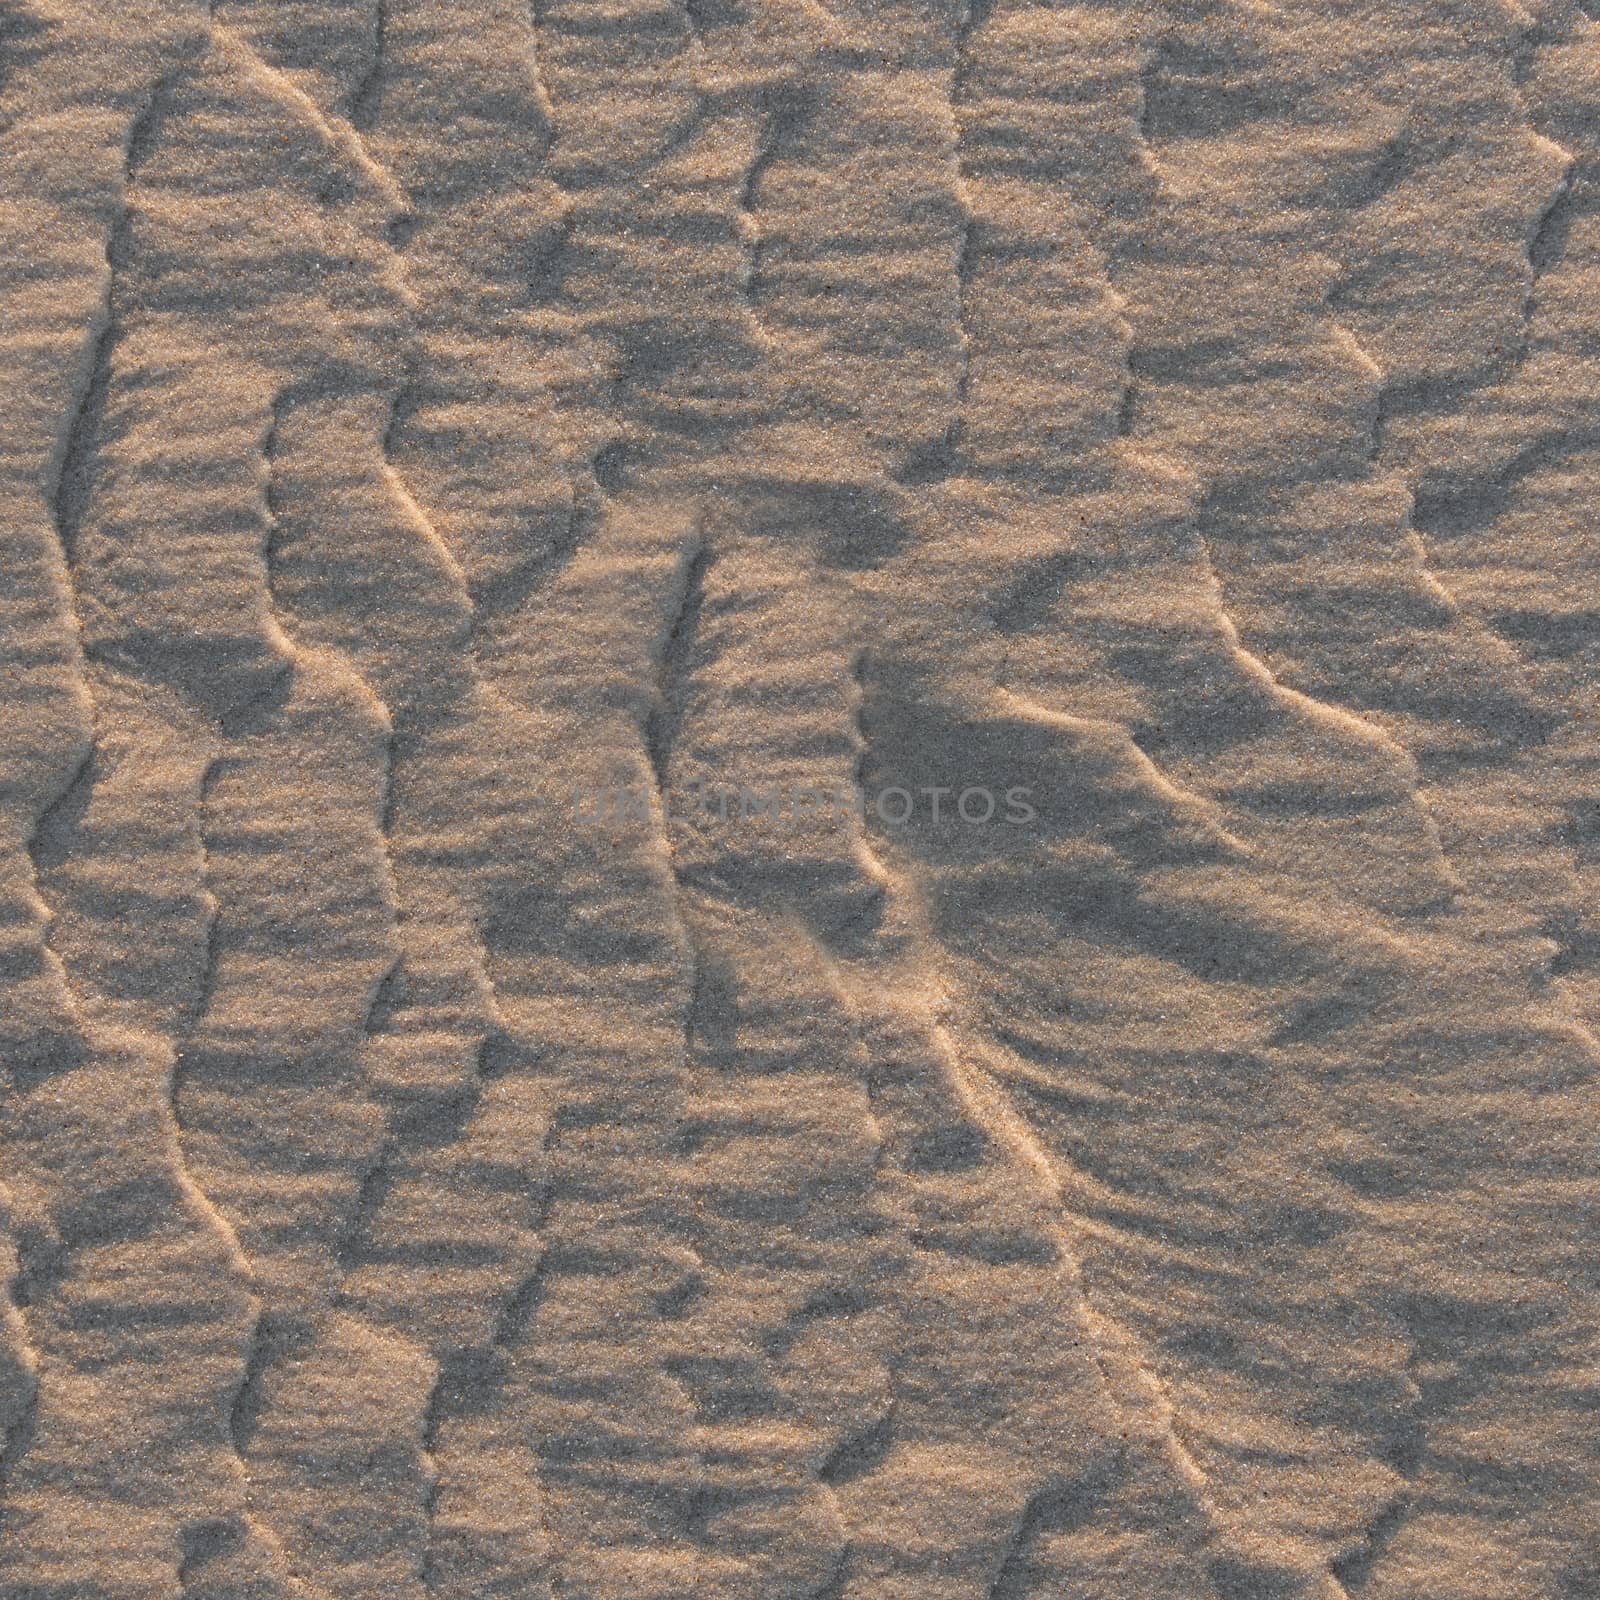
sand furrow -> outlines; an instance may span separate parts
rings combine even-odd
[[[1594,1159],[1600,992],[1595,476],[1600,467],[1600,61],[1591,6],[1568,0],[1379,0],[1360,8],[1148,0],[0,0],[0,346],[9,380],[0,447],[0,1599],[551,1600],[1567,1600],[1596,1588]]]

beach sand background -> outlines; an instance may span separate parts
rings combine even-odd
[[[1600,1594],[1600,1041],[1600,730],[1600,31],[1572,0],[1048,4],[990,0],[0,0],[0,1595],[7,1600],[1571,1600]],[[696,789],[864,793],[865,807],[774,818],[684,802]],[[1011,789],[1033,815],[961,816]],[[574,803],[622,788],[631,803],[600,821]]]

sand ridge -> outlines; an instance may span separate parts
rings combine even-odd
[[[1347,6],[955,0],[0,0],[0,261],[8,402],[0,416],[0,1597],[628,1597],[1564,1600],[1600,1590],[1594,1439],[1596,1116],[1595,532],[1600,34],[1572,0]],[[674,797],[722,784],[788,792],[1029,795],[1026,827],[921,805],[736,820]],[[575,797],[626,790],[627,815],[586,820]]]

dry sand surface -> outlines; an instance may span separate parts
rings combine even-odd
[[[1600,1594],[1600,532],[1600,3],[1522,0],[0,0],[0,1600],[1578,1600]]]

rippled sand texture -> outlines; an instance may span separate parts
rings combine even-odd
[[[1024,0],[326,0],[0,0],[0,549],[0,1595],[7,1600],[1024,1600],[1561,1600],[1600,1595],[1600,924],[1600,536],[1600,30],[1572,0],[1043,4]],[[915,820],[732,826],[658,804],[693,783],[1032,787],[1032,827]],[[572,790],[610,782],[656,796],[646,819],[579,826]]]

